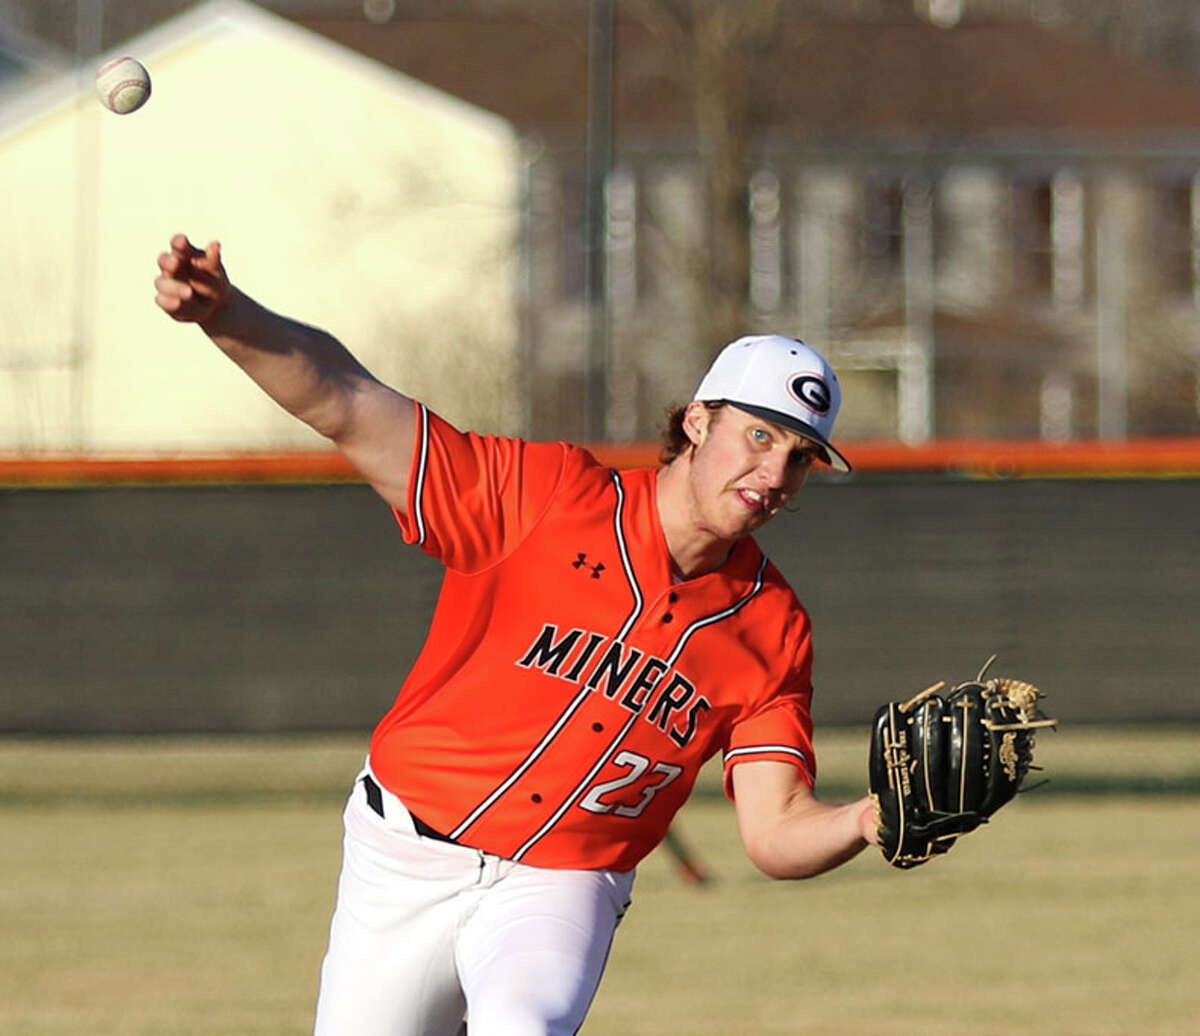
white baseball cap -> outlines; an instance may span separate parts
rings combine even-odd
[[[743,336],[724,347],[713,362],[696,391],[694,401],[722,401],[800,434],[820,447],[823,461],[842,472],[851,472],[851,465],[829,440],[841,401],[841,392],[837,376],[824,357],[799,340],[773,334]]]

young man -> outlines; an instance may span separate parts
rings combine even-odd
[[[849,860],[875,838],[874,812],[868,797],[840,807],[813,796],[810,625],[803,607],[751,537],[799,491],[815,461],[850,468],[829,440],[841,397],[835,375],[821,357],[799,341],[772,335],[743,338],[721,351],[691,402],[673,417],[662,468],[620,472],[600,466],[584,449],[461,433],[424,406],[374,379],[331,335],[271,313],[230,284],[216,242],[201,250],[178,234],[159,260],[156,303],[175,320],[195,323],[281,406],[333,441],[393,509],[403,537],[442,561],[447,572],[425,646],[371,741],[369,757],[345,808],[344,859],[317,1009],[318,1036],[435,1036],[456,1033],[466,1012],[473,1036],[574,1033],[582,1023],[600,979],[614,931],[629,901],[636,865],[662,838],[705,761],[719,750],[745,851],[763,873],[778,879],[813,876]]]

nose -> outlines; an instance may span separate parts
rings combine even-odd
[[[772,449],[764,456],[759,466],[758,474],[764,488],[769,489],[779,489],[785,487],[787,480],[789,451],[784,449]]]

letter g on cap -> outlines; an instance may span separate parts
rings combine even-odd
[[[823,379],[813,375],[806,374],[792,378],[788,386],[790,394],[800,403],[819,415],[824,415],[828,413],[831,405],[832,398],[828,387]]]

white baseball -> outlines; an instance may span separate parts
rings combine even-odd
[[[108,61],[97,70],[95,80],[96,90],[101,103],[110,110],[118,114],[128,114],[140,108],[151,95],[151,82],[148,72],[140,62],[128,56],[124,56]]]

